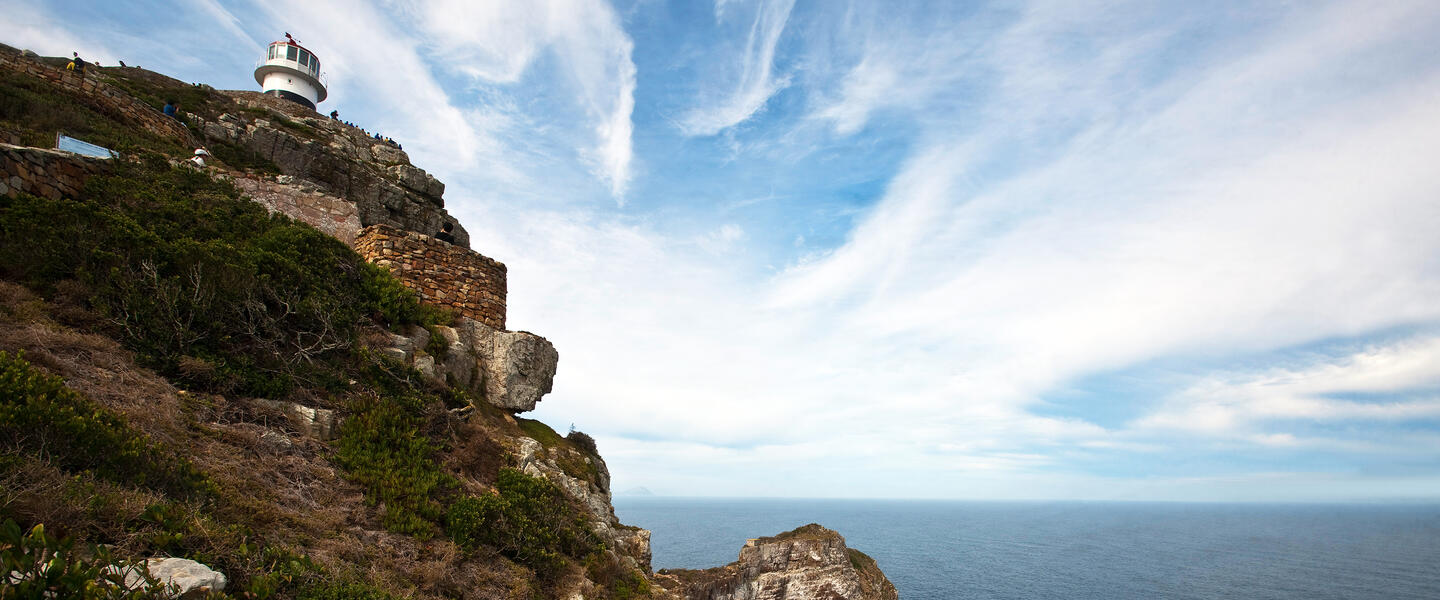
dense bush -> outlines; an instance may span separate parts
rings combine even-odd
[[[0,527],[0,572],[5,574],[4,586],[0,588],[0,599],[8,600],[61,598],[83,600],[147,600],[173,597],[173,593],[147,574],[140,565],[113,559],[103,547],[89,548],[88,556],[76,551],[72,540],[57,538],[47,533],[43,525],[37,524],[26,533],[13,521],[7,520]],[[142,579],[129,588],[126,584],[126,572],[142,573]]]
[[[91,471],[103,479],[145,487],[182,497],[204,497],[217,493],[214,484],[188,461],[150,442],[146,436],[132,429],[119,417],[101,408],[79,394],[65,387],[59,378],[43,374],[18,355],[0,352],[0,438],[18,450],[44,456],[59,468],[71,472]]]
[[[602,550],[601,544],[575,508],[571,506],[561,490],[549,481],[527,475],[513,468],[501,469],[496,486],[498,493],[462,498],[451,506],[446,518],[446,529],[452,540],[467,550],[489,545],[505,556],[532,569],[542,578],[557,575],[563,568],[566,557],[580,559]]]
[[[445,316],[421,306],[415,294],[334,238],[265,209],[243,197],[234,187],[190,168],[171,167],[157,156],[138,164],[118,163],[114,175],[91,178],[82,199],[50,200],[27,195],[0,200],[0,254],[8,258],[0,267],[0,276],[21,281],[44,293],[71,279],[89,290],[88,305],[143,361],[185,384],[198,389],[273,397],[285,394],[299,383],[314,386],[342,379],[334,374],[349,357],[358,324],[371,319],[392,327],[408,324],[434,325]]]
[[[425,421],[423,412],[429,399],[419,395],[400,394],[365,398],[352,407],[355,413],[343,423],[336,460],[349,478],[365,487],[367,503],[384,505],[383,525],[392,531],[426,537],[432,535],[445,512],[437,497],[457,486],[454,478],[442,472],[434,455],[438,448],[422,430]]]

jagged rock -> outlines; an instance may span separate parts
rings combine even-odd
[[[610,488],[610,474],[604,460],[597,455],[588,455],[569,448],[547,448],[538,441],[528,437],[518,437],[514,453],[517,467],[528,475],[545,479],[553,483],[589,513],[594,531],[631,568],[650,572],[651,558],[650,531],[621,524],[614,512]],[[579,477],[566,472],[561,465],[561,458],[572,465],[582,461],[594,469],[593,476]]]
[[[334,439],[338,434],[339,420],[334,410],[308,407],[292,402],[258,399],[258,403],[285,414],[306,435],[321,440],[327,440]]]
[[[442,223],[449,221],[456,226],[452,233],[458,245],[469,248],[469,234],[444,211],[443,196],[445,185],[423,170],[410,164],[408,157],[402,150],[372,138],[356,128],[331,119],[317,118],[314,111],[254,92],[225,91],[241,110],[227,112],[209,122],[198,117],[193,120],[206,139],[239,145],[271,161],[297,185],[305,183],[316,187],[300,191],[342,199],[352,205],[362,227],[382,223],[406,230],[430,234],[438,231]],[[291,215],[310,223],[308,216]]]
[[[662,570],[656,580],[671,592],[687,600],[898,600],[898,592],[880,570],[874,560],[859,551],[847,548],[842,535],[816,524],[811,524],[777,536],[748,540],[733,564],[705,570]]]
[[[211,592],[222,592],[227,584],[227,578],[222,572],[214,570],[203,564],[192,560],[179,558],[152,558],[146,560],[146,566],[151,576],[159,580],[162,585],[174,585],[177,592],[175,597],[183,599],[204,598]],[[137,570],[132,568],[125,571],[125,586],[133,590],[144,585],[144,576]]]
[[[434,331],[444,339],[446,349],[443,356],[437,360],[435,378],[448,385],[458,385],[470,389],[476,371],[477,361],[471,347],[462,340],[458,331],[452,327],[444,326],[436,326]]]
[[[446,349],[443,355],[431,355],[427,350],[431,335],[426,329],[416,326],[409,329],[403,334],[389,334],[387,345],[374,349],[381,355],[416,369],[440,385],[458,385],[479,392],[489,404],[513,412],[525,412],[533,409],[543,396],[551,390],[558,363],[558,353],[547,339],[531,333],[498,330],[472,319],[460,318],[454,327],[437,327],[436,331],[444,338]]]
[[[475,352],[484,373],[484,398],[492,405],[514,412],[525,412],[533,409],[543,395],[551,391],[558,363],[558,353],[550,342],[541,336],[526,332],[499,331],[476,321],[466,319],[463,324],[470,330]]]

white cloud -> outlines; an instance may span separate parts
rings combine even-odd
[[[225,8],[216,0],[201,0],[199,4],[202,10],[207,13],[233,36],[257,52],[263,50],[262,46],[241,27],[241,22],[235,15]]]
[[[515,85],[544,51],[552,51],[560,60],[565,74],[577,91],[577,104],[591,123],[592,141],[585,153],[596,174],[606,181],[615,199],[622,200],[632,175],[633,148],[632,143],[636,69],[632,59],[633,44],[612,7],[601,0],[567,0],[488,2],[469,2],[458,0],[417,1],[409,7],[443,67],[489,82]]]
[[[1389,394],[1419,388],[1440,386],[1440,336],[1408,340],[1383,347],[1366,348],[1355,353],[1294,368],[1273,368],[1255,372],[1227,373],[1210,376],[1168,399],[1160,409],[1137,420],[1131,427],[1137,431],[1163,435],[1167,431],[1180,431],[1226,437],[1253,436],[1253,440],[1263,444],[1293,445],[1302,442],[1289,433],[1262,432],[1269,426],[1283,427],[1288,421],[1325,422],[1405,421],[1440,418],[1440,397],[1362,401],[1337,399],[1338,395],[1362,393]]]
[[[776,46],[789,18],[795,0],[760,0],[743,49],[739,56],[739,71],[733,82],[733,88],[713,96],[702,97],[699,104],[681,119],[679,127],[687,136],[712,136],[745,121],[762,109],[774,94],[789,85],[789,77],[774,74],[774,61]],[[716,4],[717,21],[722,17],[728,3],[721,1]]]
[[[104,64],[115,65],[119,56],[104,42],[68,31],[63,25],[63,17],[40,10],[33,2],[12,0],[0,0],[0,25],[4,32],[3,43],[22,49],[29,49],[43,56],[71,56],[72,52],[79,52],[82,57],[92,62],[99,61]]]

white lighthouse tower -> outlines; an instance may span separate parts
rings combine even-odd
[[[266,56],[257,66],[254,73],[257,83],[261,84],[263,93],[277,96],[315,109],[317,104],[327,98],[327,91],[319,60],[314,54],[298,44],[290,34],[286,32],[284,41],[277,41],[270,44]]]

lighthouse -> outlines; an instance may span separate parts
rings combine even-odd
[[[319,60],[313,53],[298,44],[290,34],[285,33],[286,40],[271,43],[268,47],[266,56],[257,66],[254,73],[255,79],[262,87],[263,93],[280,97],[315,109],[317,104],[327,98],[327,92]]]

